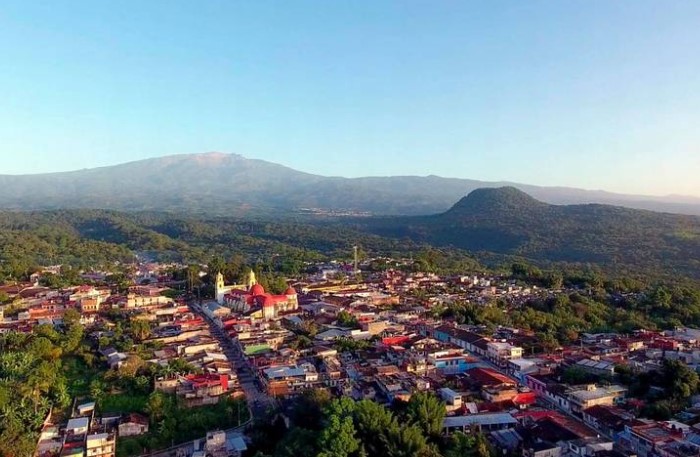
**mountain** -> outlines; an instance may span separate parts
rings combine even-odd
[[[567,205],[553,205],[542,202],[513,187],[476,189],[461,199],[446,212],[431,216],[370,218],[354,221],[355,227],[380,235],[440,246],[451,246],[473,252],[486,252],[507,255],[521,256],[541,263],[554,262],[594,263],[612,267],[652,270],[668,274],[678,273],[700,278],[700,217],[660,213],[599,204]]]
[[[83,209],[40,211],[0,211],[0,281],[5,270],[9,276],[25,275],[32,265],[64,263],[75,265],[107,264],[126,259],[134,252],[150,257],[200,263],[220,254],[226,259],[240,253],[252,262],[301,262],[328,256],[334,259],[350,257],[353,246],[358,245],[368,254],[401,257],[417,256],[431,247],[440,249],[431,254],[447,264],[461,266],[463,272],[475,267],[474,259],[495,266],[520,257],[542,266],[558,263],[595,264],[618,277],[649,274],[655,277],[679,276],[700,279],[700,217],[659,213],[598,204],[554,205],[542,202],[513,187],[475,189],[443,213],[425,216],[405,216],[261,219],[166,213]]]
[[[113,166],[69,172],[29,175],[0,175],[0,209],[40,209],[95,208],[126,210],[151,210],[182,211],[222,215],[262,215],[267,216],[292,213],[312,208],[324,211],[341,210],[376,214],[405,215],[433,214],[447,210],[451,204],[474,189],[512,185],[540,200],[553,204],[604,203],[660,211],[700,215],[700,198],[676,196],[668,197],[647,197],[559,187],[541,187],[528,185],[426,176],[406,176],[351,178],[317,176],[261,160],[248,159],[236,154],[207,153],[203,154],[179,155],[144,160]]]

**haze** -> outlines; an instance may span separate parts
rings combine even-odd
[[[547,185],[561,185],[640,194],[700,194],[700,130],[700,62],[696,57],[700,44],[700,3],[692,1],[634,1],[606,2],[571,1],[450,2],[204,1],[43,2],[5,1],[0,12],[0,53],[4,59],[0,78],[0,174],[19,174],[80,169],[163,155],[219,150],[280,163],[311,173],[346,176],[389,175],[435,175]]]

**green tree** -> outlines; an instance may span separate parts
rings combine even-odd
[[[294,427],[284,437],[275,448],[274,457],[293,457],[306,456],[311,457],[316,455],[319,451],[317,445],[317,434],[315,431],[299,427]]]
[[[148,400],[146,406],[146,411],[149,415],[153,423],[160,421],[166,413],[167,405],[166,397],[164,393],[160,391],[155,391],[149,395]]]
[[[329,391],[325,389],[317,389],[307,389],[296,399],[290,414],[290,418],[293,424],[302,427],[313,430],[320,430],[322,426],[323,411],[327,408],[331,401],[331,395]]]
[[[387,456],[392,457],[415,457],[427,447],[427,441],[421,429],[418,425],[411,425],[397,426],[389,429],[384,436],[386,442]]]
[[[663,363],[663,367],[662,371],[663,377],[663,384],[665,387],[666,395],[673,400],[684,403],[688,401],[692,395],[697,394],[700,380],[697,372],[684,363],[678,360],[670,360],[666,359]]]
[[[484,435],[480,432],[476,431],[472,431],[469,435],[459,432],[452,434],[447,449],[445,453],[445,457],[491,457],[490,447]]]
[[[381,405],[373,401],[367,400],[363,400],[356,403],[354,414],[354,422],[358,437],[365,447],[365,449],[369,455],[385,455],[388,451],[387,447],[388,439],[387,432],[398,427],[396,420],[388,409]]]
[[[360,442],[355,436],[355,431],[352,418],[348,416],[342,417],[336,414],[332,414],[328,419],[328,423],[322,431],[319,437],[319,445],[320,451],[317,457],[348,457],[352,455],[360,449]]]
[[[444,402],[440,401],[435,395],[425,392],[416,392],[411,396],[406,409],[406,415],[409,421],[421,427],[424,433],[428,436],[436,439],[440,436],[446,411]]]
[[[341,310],[337,315],[336,319],[339,326],[346,327],[355,328],[359,328],[359,324],[356,317],[351,314],[347,311]]]
[[[99,406],[104,397],[106,387],[102,380],[95,378],[90,382],[89,387],[90,396],[92,397]]]
[[[134,337],[137,341],[143,341],[149,337],[151,333],[151,330],[149,322],[143,319],[133,319],[130,324],[131,332]]]

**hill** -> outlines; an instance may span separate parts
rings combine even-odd
[[[251,264],[280,267],[282,263],[286,269],[301,268],[304,262],[329,258],[351,260],[353,245],[360,244],[365,252],[399,256],[416,254],[424,247],[409,241],[389,239],[348,228],[319,223],[298,222],[290,220],[245,220],[228,217],[197,218],[164,213],[142,212],[120,212],[108,210],[63,210],[32,212],[0,212],[0,284],[4,278],[25,278],[35,266],[60,264],[86,268],[103,267],[110,269],[117,263],[131,263],[136,255],[149,259],[190,263],[208,263],[215,257],[230,259],[235,256],[240,256]],[[463,253],[454,250],[449,254],[457,261],[477,265]]]
[[[433,216],[372,218],[364,220],[355,220],[355,227],[383,236],[410,239],[418,243],[429,243],[435,246],[450,246],[473,252],[482,251],[511,256],[521,256],[541,263],[554,262],[594,263],[613,268],[653,271],[659,273],[689,275],[700,279],[700,217],[666,214],[599,204],[571,205],[553,205],[541,202],[513,187],[476,189],[460,200],[448,211]]]
[[[135,211],[182,211],[224,216],[273,216],[293,214],[305,208],[315,208],[324,211],[344,211],[391,215],[422,215],[445,211],[460,197],[477,188],[502,186],[506,183],[424,176],[411,176],[348,178],[318,176],[261,160],[248,159],[236,154],[206,153],[155,158],[113,166],[69,172],[34,175],[0,175],[0,209],[39,210],[73,208],[109,209]],[[700,214],[700,199],[689,197],[646,197],[558,187],[542,187],[519,184],[512,185],[545,202],[556,204],[586,203],[597,202],[669,212]]]
[[[0,212],[0,275],[21,276],[38,264],[67,264],[81,266],[107,265],[132,260],[135,253],[147,258],[207,263],[216,256],[228,258],[239,253],[251,263],[296,265],[297,269],[303,262],[327,258],[350,259],[353,244],[370,254],[417,258],[432,247],[440,249],[430,255],[433,260],[438,256],[443,266],[452,271],[463,271],[479,267],[475,259],[493,265],[512,262],[514,258],[523,258],[540,265],[559,263],[600,265],[608,272],[623,276],[629,273],[700,278],[700,218],[594,204],[580,205],[552,205],[539,201],[514,187],[475,189],[446,212],[429,216],[394,216],[351,218],[246,218],[179,215],[159,212],[121,212],[110,210],[58,210],[35,212]]]

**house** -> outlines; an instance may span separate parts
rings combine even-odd
[[[87,433],[89,429],[89,425],[90,421],[89,417],[78,417],[69,419],[66,428],[66,435],[83,435]]]
[[[439,393],[440,397],[445,403],[446,407],[448,411],[452,411],[461,408],[463,403],[463,398],[461,394],[449,388],[446,387],[439,389]]]
[[[475,333],[458,328],[446,325],[442,325],[433,329],[428,329],[427,334],[439,341],[453,344],[472,353],[482,355],[486,355],[486,344],[489,342],[484,337]]]
[[[184,401],[187,407],[192,407],[210,404],[217,404],[221,396],[229,391],[229,376],[224,374],[220,375],[212,374],[192,374],[179,378],[179,383],[176,389],[177,396]]]
[[[485,432],[510,428],[514,428],[518,422],[510,413],[486,413],[484,414],[478,414],[462,416],[454,416],[446,417],[443,421],[443,433],[448,434],[458,431],[466,433],[474,429]]]
[[[126,354],[119,352],[115,349],[110,347],[99,350],[99,351],[107,360],[108,366],[112,369],[119,368],[122,364],[127,358]]]
[[[522,445],[523,439],[521,435],[514,429],[509,428],[505,429],[492,431],[489,436],[490,440],[496,447],[498,449],[502,450],[504,455],[511,453],[514,455],[520,455],[518,451]]]
[[[615,372],[615,364],[611,362],[599,360],[598,361],[590,359],[582,359],[575,364],[576,367],[581,369],[587,372],[594,374],[606,376],[613,376]]]
[[[530,446],[523,450],[523,457],[560,457],[562,454],[562,448],[558,445],[549,441],[535,441]]]
[[[463,373],[480,365],[478,360],[464,353],[460,350],[443,350],[434,352],[428,355],[427,359],[428,363],[434,366],[441,374],[452,374]]]
[[[507,365],[508,373],[517,379],[521,383],[525,384],[525,376],[529,374],[538,374],[549,370],[549,368],[544,366],[548,363],[544,359],[534,358],[530,359],[518,358],[509,360]]]
[[[584,422],[588,425],[599,431],[606,436],[610,436],[614,438],[625,430],[625,425],[632,422],[634,416],[614,406],[597,405],[583,410],[582,415]]]
[[[511,345],[510,343],[504,342],[497,342],[491,341],[486,344],[487,350],[487,358],[500,367],[506,367],[510,360],[522,358],[523,349],[520,347]]]
[[[584,410],[596,405],[613,405],[624,397],[628,389],[620,385],[600,386],[593,384],[589,384],[583,389],[572,390],[567,393],[572,412],[576,413],[580,413]]]
[[[583,387],[575,387],[571,388],[553,381],[550,376],[542,375],[526,375],[526,385],[534,391],[538,397],[545,399],[560,409],[569,412],[575,413],[580,416],[583,410],[596,405],[613,405],[625,397],[627,390],[625,387],[619,385],[601,386],[596,386],[596,384],[590,384]]]
[[[284,396],[297,390],[308,388],[319,381],[319,374],[315,367],[309,363],[304,363],[299,365],[287,365],[275,366],[262,370],[261,380],[266,387],[269,395],[280,396]]]
[[[125,417],[118,426],[118,433],[119,437],[140,435],[148,432],[149,428],[149,419],[146,417],[136,413],[132,413]]]
[[[572,456],[589,457],[595,456],[599,453],[605,451],[609,452],[613,450],[613,441],[599,437],[588,437],[570,441],[568,443],[568,451]]]
[[[683,437],[682,431],[671,429],[653,421],[645,421],[637,420],[635,424],[626,425],[624,432],[618,436],[617,444],[622,448],[641,457],[649,457],[657,454],[658,449]]]
[[[115,457],[116,447],[116,438],[114,434],[106,433],[98,433],[96,434],[92,434],[87,436],[85,448],[85,455],[88,457]]]

